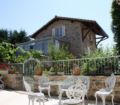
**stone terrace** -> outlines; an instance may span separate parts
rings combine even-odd
[[[14,91],[0,90],[0,105],[28,105],[28,98],[24,91]],[[45,102],[45,105],[58,105],[58,97],[53,97],[49,99],[48,97],[48,101]],[[91,101],[87,100],[85,101],[85,105],[95,105],[95,101]],[[39,104],[36,100],[34,105],[39,105]],[[99,101],[98,105],[102,105],[101,101],[100,103]],[[111,105],[112,104],[107,102],[107,105]],[[118,105],[120,104],[116,104],[114,105]]]
[[[96,91],[102,88],[104,88],[104,82],[107,77],[108,76],[90,76],[90,88],[88,94],[88,99],[92,100],[96,100],[95,99],[94,95]],[[18,75],[13,74],[11,77],[9,74],[6,76],[6,80],[5,82],[6,84],[7,82],[6,87],[11,88],[17,90],[23,90],[22,77],[22,75],[18,74],[20,75],[16,74]],[[116,103],[120,103],[120,76],[116,76],[117,78],[115,88],[114,87],[115,96],[114,100]],[[51,86],[51,95],[54,96],[58,96],[58,86]],[[64,80],[67,76],[49,76],[50,80],[56,80],[61,81],[59,80]],[[37,89],[38,85],[37,83],[38,83],[39,76],[34,76],[35,84],[35,91],[39,90]],[[112,101],[111,100],[111,97],[107,97],[106,100],[108,102]],[[0,105],[2,105],[1,103]]]

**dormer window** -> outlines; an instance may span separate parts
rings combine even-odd
[[[56,27],[52,29],[52,35],[56,37],[60,37],[65,36],[65,26],[58,26],[60,27]]]

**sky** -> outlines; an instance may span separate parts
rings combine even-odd
[[[30,35],[33,34],[33,33],[45,24],[55,16],[59,16],[76,18],[93,20],[97,21],[97,22],[104,30],[107,34],[108,34],[109,38],[101,43],[104,47],[112,47],[114,43],[113,36],[113,34],[111,30],[111,21],[112,23],[111,14],[111,8],[112,0],[0,0],[0,29],[16,30],[20,31],[21,30],[25,30],[29,36]]]

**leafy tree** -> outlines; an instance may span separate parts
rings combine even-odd
[[[120,54],[120,5],[115,1],[117,0],[113,0],[111,13],[112,15],[112,30],[114,34],[114,39],[116,43],[116,49],[118,50],[118,54]]]
[[[4,41],[2,40],[7,41],[8,39],[8,31],[3,29],[0,29],[0,42]]]
[[[27,34],[26,32],[22,30],[19,32],[15,30],[16,31],[11,32],[11,34],[9,38],[9,42],[13,44],[20,43],[24,42],[29,41],[29,37],[28,39]]]
[[[5,29],[0,29],[0,42],[4,42],[2,41],[7,42],[8,42],[12,44],[21,43],[25,42],[30,40],[28,36],[27,38],[27,33],[23,30],[22,29],[19,33],[17,30],[11,31],[9,31]]]
[[[22,53],[18,55],[20,56],[16,56],[16,60],[15,58],[14,61],[16,63],[22,63],[26,60],[30,58],[31,54],[29,51],[25,51],[22,49],[23,52],[20,52]]]
[[[12,44],[4,42],[3,42],[1,43],[0,44],[0,62],[10,62],[8,61],[13,62],[15,58],[16,47],[15,49],[14,46]]]
[[[41,51],[33,50],[30,51],[32,57],[34,58],[41,59],[44,57]]]

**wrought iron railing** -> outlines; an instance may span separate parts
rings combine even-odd
[[[110,56],[112,57],[107,57],[91,58],[86,58],[76,59],[62,60],[50,61],[46,61],[40,62],[45,66],[43,67],[49,71],[50,67],[53,67],[54,69],[54,73],[55,71],[57,75],[57,72],[62,71],[63,71],[65,75],[71,75],[72,73],[73,65],[75,64],[79,66],[81,71],[81,73],[88,75],[108,75],[112,73],[119,74],[120,74],[120,56]]]
[[[87,75],[110,75],[112,73],[118,74],[119,76],[120,72],[120,56],[112,56],[110,57],[106,57],[92,58],[88,58],[74,59],[64,60],[48,61],[43,61],[39,62],[43,65],[43,71],[47,72],[49,75],[49,72],[53,72],[56,74],[54,75],[58,75],[59,72],[64,72],[64,75],[71,75],[72,73],[73,65],[75,64],[79,66],[80,70],[81,73]],[[13,63],[9,65],[14,66],[19,73],[24,73],[26,75],[34,75],[35,64],[36,66],[37,62],[34,61],[34,59],[31,60],[33,61],[30,61],[26,63]],[[52,71],[50,71],[51,69],[52,68],[53,68]]]

